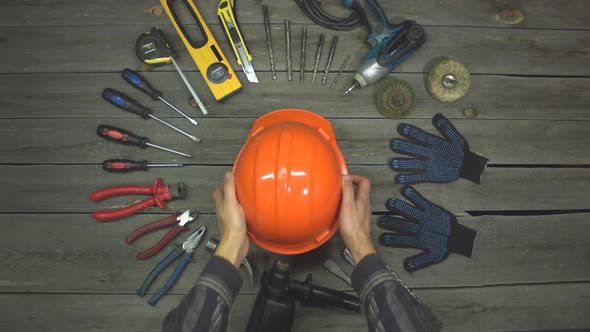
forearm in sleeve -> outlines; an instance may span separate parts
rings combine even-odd
[[[163,326],[163,331],[170,332],[226,331],[229,312],[232,304],[241,286],[242,281],[238,271],[231,263],[223,258],[213,255],[195,284],[187,295],[183,297],[179,305],[167,314]]]
[[[397,277],[377,255],[371,254],[362,259],[352,273],[352,280],[353,286],[359,295],[362,307],[367,316],[369,331],[385,332],[398,331],[408,332],[413,331],[440,331],[441,324],[425,305],[420,302],[403,284]]]

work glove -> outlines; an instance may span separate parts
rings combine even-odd
[[[470,151],[469,145],[464,138],[456,129],[446,117],[439,113],[433,117],[432,122],[444,138],[433,135],[415,126],[407,124],[400,124],[397,129],[400,135],[408,140],[396,138],[391,141],[390,148],[397,153],[411,156],[416,158],[393,158],[390,165],[393,170],[406,173],[398,174],[395,178],[395,182],[399,184],[413,184],[423,182],[451,182],[461,177],[476,183],[480,183],[483,172],[489,160]]]
[[[386,232],[380,235],[379,242],[382,246],[405,248],[414,248],[424,250],[420,254],[404,259],[404,268],[409,272],[415,271],[436,263],[441,262],[447,258],[451,251],[471,258],[474,242],[477,232],[458,223],[454,215],[441,207],[427,200],[412,187],[404,186],[401,191],[402,195],[416,206],[413,206],[405,202],[392,197],[385,202],[388,210],[402,218],[387,214],[379,219],[378,224],[380,228],[397,232],[393,233]]]

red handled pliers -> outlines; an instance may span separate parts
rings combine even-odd
[[[147,224],[135,230],[126,239],[125,241],[128,245],[144,234],[157,230],[172,226],[172,228],[152,247],[136,255],[137,260],[144,260],[151,257],[160,251],[169,243],[181,232],[189,230],[185,225],[197,218],[200,213],[194,209],[190,209],[180,214],[176,213],[163,219]]]
[[[185,184],[179,183],[172,186],[167,186],[161,185],[162,179],[157,177],[152,186],[117,186],[101,189],[90,194],[91,201],[100,201],[110,197],[122,195],[154,195],[154,196],[142,201],[120,209],[105,211],[98,211],[92,214],[93,219],[101,221],[108,221],[121,218],[138,212],[149,207],[156,205],[161,209],[166,209],[165,202],[175,198],[184,198],[186,195]]]

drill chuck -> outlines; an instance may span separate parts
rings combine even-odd
[[[370,58],[363,61],[363,62],[354,76],[352,85],[345,91],[344,95],[348,95],[352,91],[359,88],[363,88],[367,86],[372,85],[388,74],[390,72],[387,66],[382,66],[378,63],[376,58]]]

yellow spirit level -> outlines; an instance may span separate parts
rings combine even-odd
[[[160,1],[177,32],[204,78],[213,94],[215,98],[219,101],[232,95],[240,91],[242,86],[218,44],[206,24],[198,10],[193,0],[160,0]],[[195,40],[190,38],[189,32],[181,22],[179,12],[175,9],[179,6],[185,6],[181,9],[187,9],[196,23],[204,40]],[[187,28],[194,29],[192,26]]]

